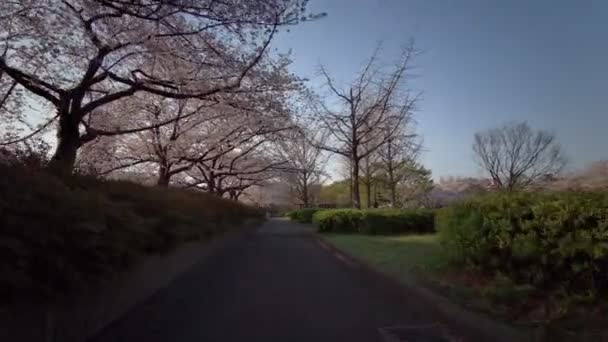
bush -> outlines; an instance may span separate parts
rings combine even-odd
[[[361,224],[359,228],[359,232],[367,234],[392,234],[415,233],[430,233],[434,232],[434,214],[432,210],[424,209],[406,209],[402,210],[394,209],[377,209],[373,210],[364,210]]]
[[[314,214],[323,209],[317,208],[306,208],[302,209],[294,210],[287,212],[286,216],[290,218],[292,220],[302,223],[312,223],[313,216]]]
[[[148,253],[160,253],[168,251],[178,243],[207,237],[216,234],[229,227],[226,223],[236,223],[250,217],[260,217],[260,212],[232,201],[222,199],[203,193],[170,188],[147,187],[123,181],[104,181],[82,176],[58,176],[30,166],[0,163],[0,301],[22,298],[47,298],[61,292],[74,290],[106,278],[112,273],[126,269],[138,256]]]
[[[608,289],[608,194],[590,193],[515,193],[511,194],[491,194],[464,201],[440,210],[437,216],[437,225],[441,242],[454,262],[468,264],[489,272],[500,272],[519,282],[545,288],[559,288],[568,291],[584,292]]]
[[[359,231],[359,226],[361,222],[361,217],[363,214],[361,210],[351,209],[332,209],[330,210],[325,210],[315,213],[313,217],[313,222],[318,228],[318,232],[340,232],[351,233]]]
[[[313,218],[313,222],[317,225],[320,232],[334,232],[351,233],[374,234],[393,234],[416,233],[425,233],[434,231],[434,215],[431,210],[421,209],[370,209],[366,210],[346,209],[338,209],[334,210],[326,210],[316,213]]]

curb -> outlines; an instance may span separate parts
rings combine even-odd
[[[519,331],[503,323],[495,321],[488,317],[468,310],[429,290],[410,280],[399,281],[393,277],[379,271],[363,261],[341,250],[321,236],[315,234],[314,238],[321,248],[353,269],[361,271],[380,279],[404,299],[410,302],[415,301],[435,318],[449,328],[448,330],[466,341],[494,341],[498,342],[527,341],[537,341],[531,334]]]

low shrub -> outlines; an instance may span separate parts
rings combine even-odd
[[[352,233],[358,231],[361,220],[363,214],[361,210],[351,209],[333,209],[329,210],[325,210],[315,213],[313,217],[313,222],[318,228],[319,232],[336,232]]]
[[[608,290],[608,194],[602,193],[514,193],[510,194],[491,194],[467,200],[440,210],[437,216],[437,225],[441,242],[453,262],[471,265],[484,271],[504,274],[518,283],[529,284],[541,288],[556,288],[570,292],[591,292]]]
[[[294,210],[287,212],[286,216],[292,220],[302,223],[312,223],[313,216],[314,214],[323,209],[317,208],[305,208],[301,209]]]
[[[247,218],[259,217],[261,213],[253,208],[203,193],[170,188],[147,187],[123,181],[106,181],[76,175],[58,176],[41,169],[29,166],[0,163],[0,301],[22,298],[48,298],[65,291],[71,291],[107,278],[111,273],[123,270],[133,263],[138,256],[148,253],[163,253],[182,242],[203,238],[219,233],[228,228],[230,223],[237,223]]]
[[[359,230],[360,233],[369,234],[392,234],[415,233],[430,233],[434,232],[434,214],[432,210],[424,209],[377,209],[373,210],[364,210]]]
[[[336,209],[334,210],[326,210],[316,213],[313,217],[313,222],[317,225],[319,232],[363,233],[361,234],[393,234],[416,233],[425,233],[434,231],[434,214],[431,210],[421,209],[370,209],[366,210],[346,209]]]

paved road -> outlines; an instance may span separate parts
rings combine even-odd
[[[388,290],[384,281],[340,260],[319,246],[304,226],[281,220],[270,220],[256,231],[230,241],[225,247],[209,257],[161,291],[102,332],[93,342],[147,341],[187,342],[216,341],[233,342],[254,341],[329,341],[334,342],[383,341],[377,329],[388,326],[425,324],[431,322],[412,304]]]

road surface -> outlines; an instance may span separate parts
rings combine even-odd
[[[220,250],[204,259],[195,267],[96,336],[91,342],[171,341],[182,342],[221,341],[225,342],[278,341],[358,342],[384,341],[378,329],[390,326],[415,326],[433,323],[431,319],[425,318],[424,310],[386,288],[386,282],[350,263],[345,262],[320,246],[304,226],[276,219],[269,221],[255,231],[231,240]],[[416,341],[436,341],[429,338]]]

